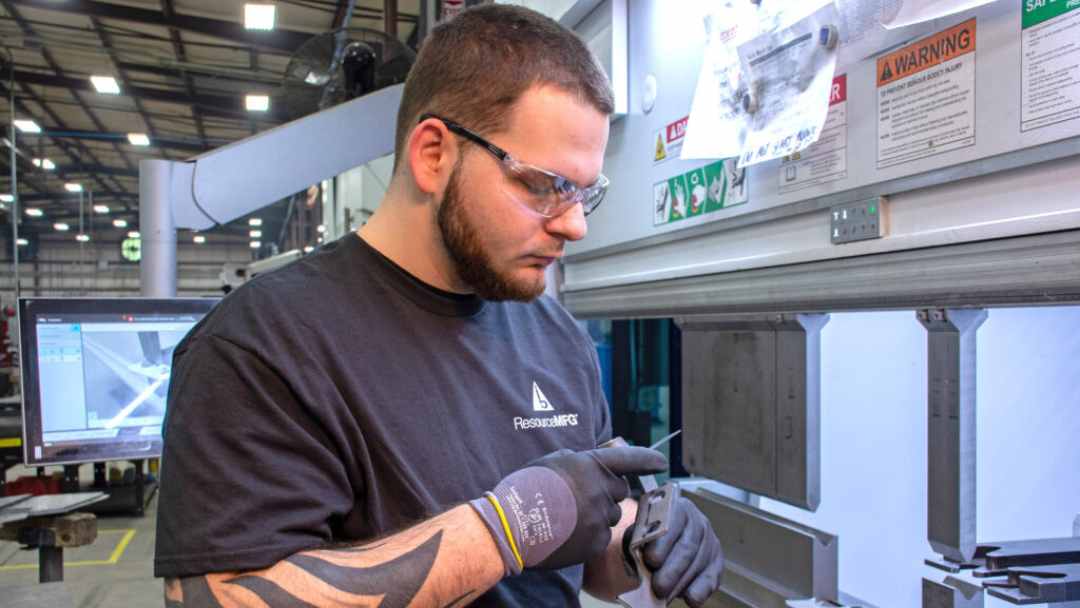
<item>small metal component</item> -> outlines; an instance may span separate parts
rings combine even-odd
[[[1019,568],[1010,568],[1007,572],[1007,581],[989,581],[982,583],[990,595],[1019,605],[1080,601],[1080,564]]]
[[[984,608],[984,596],[982,587],[948,575],[942,582],[924,578],[922,580],[922,608]]]
[[[652,589],[652,573],[644,562],[643,553],[645,545],[663,536],[669,529],[669,517],[673,506],[680,494],[679,486],[673,482],[668,482],[663,486],[644,494],[639,500],[634,530],[629,544],[629,548],[640,583],[638,587],[617,597],[619,604],[627,608],[664,608],[667,604],[665,600],[654,595]]]
[[[680,429],[673,432],[651,445],[649,448],[655,450],[661,447],[680,434],[683,431]]]

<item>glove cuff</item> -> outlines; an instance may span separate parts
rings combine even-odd
[[[486,491],[485,495],[469,502],[470,506],[479,514],[492,536],[503,560],[505,568],[504,576],[521,574],[523,567],[523,562],[513,536],[509,522],[503,509],[494,493]]]

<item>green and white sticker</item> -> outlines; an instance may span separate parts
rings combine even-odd
[[[1022,8],[1021,81],[1021,132],[1028,131],[1080,118],[1080,24],[1080,0],[1024,0]]]
[[[704,215],[747,202],[746,169],[737,169],[735,157],[714,162],[656,183],[653,187],[654,201],[654,227],[680,221],[684,219]]]

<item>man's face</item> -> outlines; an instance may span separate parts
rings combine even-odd
[[[459,278],[485,299],[530,301],[544,292],[546,268],[562,255],[565,242],[585,237],[586,227],[581,205],[575,205],[559,216],[549,218],[541,216],[515,195],[498,159],[476,146],[459,139],[462,155],[449,180],[438,211],[438,223],[443,240]],[[590,105],[553,87],[538,87],[525,93],[511,112],[506,130],[490,136],[490,140],[518,159],[571,179],[580,187],[591,185],[599,176],[608,135],[608,118]]]

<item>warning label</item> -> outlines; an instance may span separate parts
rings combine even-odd
[[[779,190],[782,194],[821,184],[843,179],[847,177],[847,89],[846,74],[834,77],[830,92],[829,109],[826,120],[818,140],[806,149],[783,158],[781,164]]]
[[[1080,23],[1080,2],[1063,0],[1037,1],[1032,0],[1025,3],[1022,21],[1021,65],[1021,131],[1028,131],[1080,117]]]
[[[653,154],[653,164],[658,164],[672,158],[678,158],[686,135],[689,115],[668,124],[662,129],[655,132]]]
[[[973,145],[975,141],[975,81],[976,19],[971,19],[877,59],[878,128],[877,165],[879,169]]]

